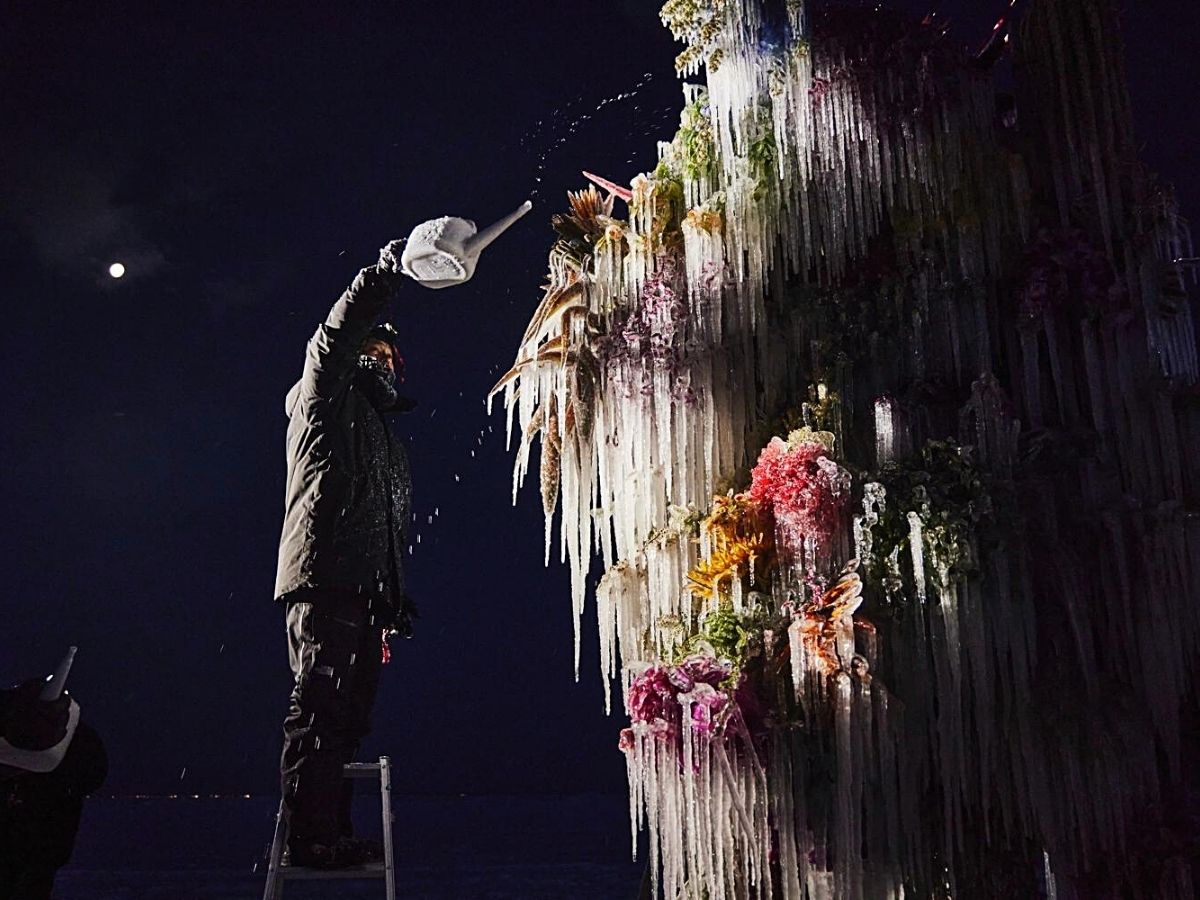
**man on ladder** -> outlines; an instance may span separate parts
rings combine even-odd
[[[350,817],[351,785],[342,775],[368,731],[388,633],[411,637],[411,619],[417,614],[406,593],[402,556],[411,514],[411,474],[405,449],[389,428],[388,416],[411,409],[414,404],[397,393],[404,365],[395,345],[396,329],[375,323],[401,279],[400,242],[385,246],[377,263],[360,271],[307,344],[301,378],[287,396],[287,469],[285,513],[279,552],[275,599],[285,605],[290,661],[295,680],[284,728],[281,774],[288,865],[330,869],[347,868],[380,859],[379,845],[353,839]]]

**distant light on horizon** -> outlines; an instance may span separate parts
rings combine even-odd
[[[111,277],[115,279],[118,279],[124,276],[126,270],[124,265],[119,262],[114,262],[109,266],[108,271]]]

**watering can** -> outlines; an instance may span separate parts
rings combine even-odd
[[[415,227],[408,238],[401,259],[401,270],[407,275],[427,287],[437,289],[464,283],[472,277],[481,252],[499,236],[532,208],[532,203],[527,200],[513,212],[481,231],[469,220],[456,217],[443,217],[427,221]]]

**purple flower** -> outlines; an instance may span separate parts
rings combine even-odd
[[[731,665],[706,654],[693,654],[677,666],[651,666],[635,678],[628,693],[627,711],[635,728],[640,725],[657,739],[675,741],[681,740],[683,724],[683,702],[688,704],[691,727],[701,734],[712,734],[715,726],[714,717],[730,703],[730,696],[722,687],[731,674]],[[627,735],[623,732],[620,741],[621,749],[631,749],[633,745],[633,730]]]
[[[681,667],[671,667],[669,670],[669,679],[673,687],[682,692],[691,691],[695,684],[695,680],[687,670]]]
[[[681,664],[680,668],[686,671],[695,682],[702,682],[718,688],[730,675],[732,670],[730,664],[719,660],[708,654],[698,653],[687,657]]]
[[[688,704],[691,712],[691,728],[702,734],[712,734],[714,727],[714,716],[727,706],[730,699],[728,695],[709,684],[704,682],[698,682],[692,691],[680,695],[680,701]]]

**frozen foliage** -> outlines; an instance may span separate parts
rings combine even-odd
[[[869,9],[807,11],[799,1],[678,0],[663,7],[663,19],[688,46],[677,63],[685,74],[707,68],[707,88],[686,86],[679,133],[660,147],[660,165],[621,191],[573,193],[570,214],[558,217],[548,285],[510,370],[498,384],[516,447],[514,492],[525,478],[538,441],[548,559],[556,522],[561,558],[570,566],[578,653],[589,566],[598,554],[608,570],[595,590],[603,682],[624,700],[632,827],[647,828],[659,891],[675,898],[1114,898],[1126,888],[1169,900],[1193,897],[1187,831],[1172,799],[1188,782],[1180,716],[1194,685],[1200,618],[1200,456],[1185,449],[1200,438],[1195,339],[1180,259],[1194,252],[1170,195],[1137,167],[1114,13],[1109,0],[1031,0],[1017,37],[1018,102],[999,104],[987,69],[957,52],[938,28]],[[616,196],[628,196],[628,219],[615,213]]]

